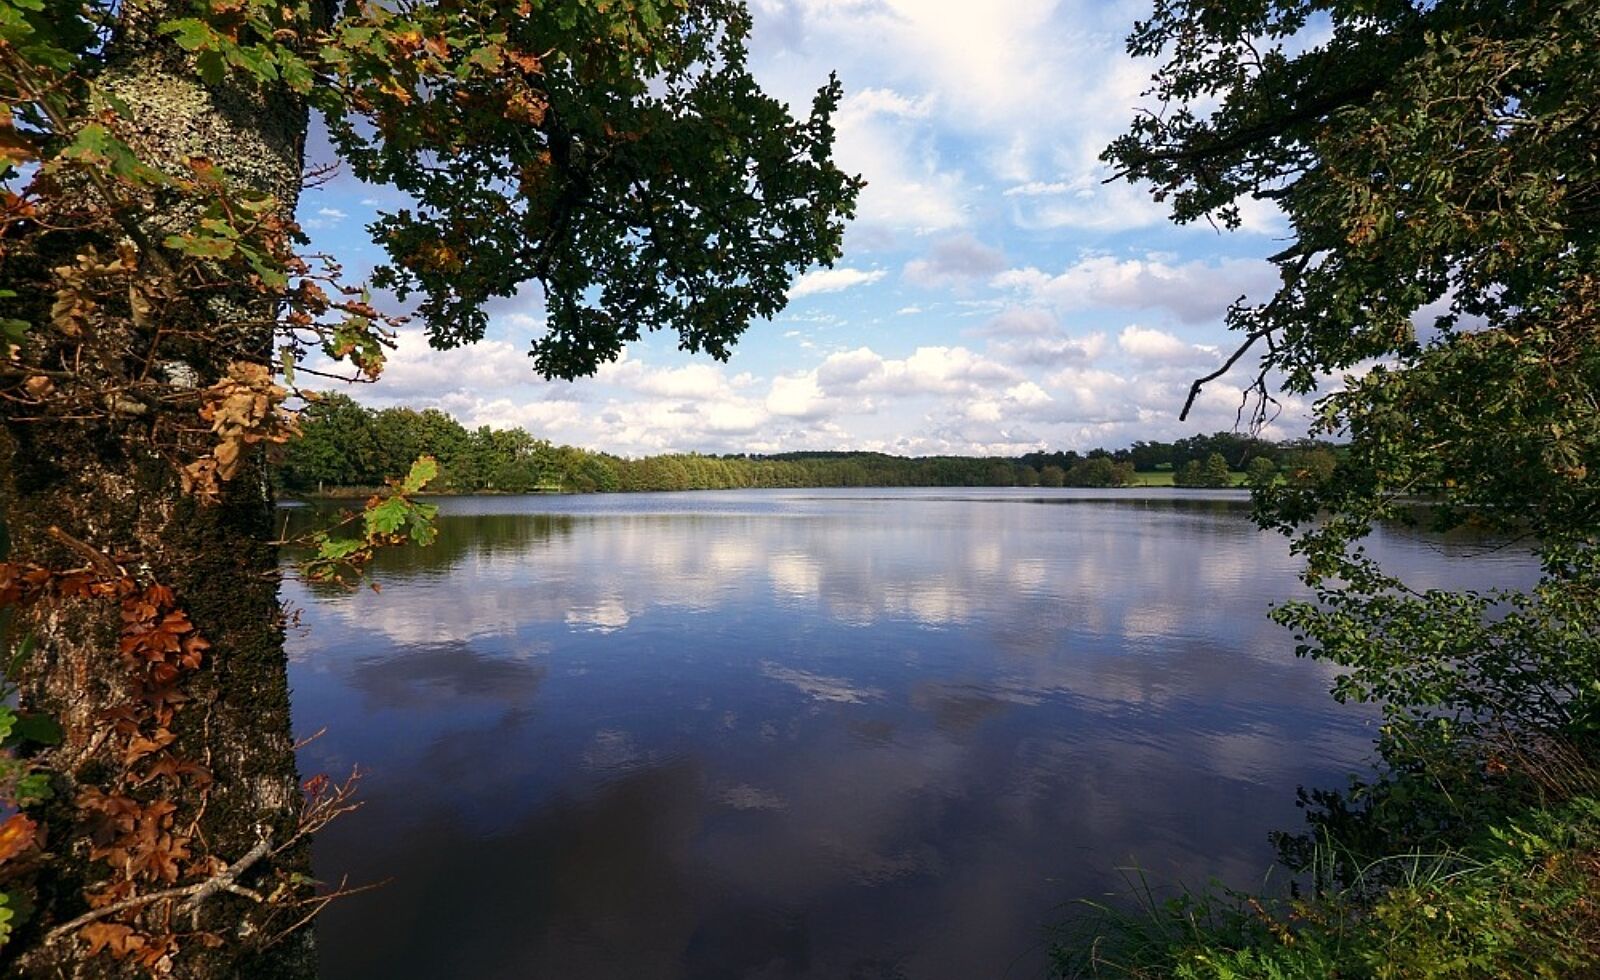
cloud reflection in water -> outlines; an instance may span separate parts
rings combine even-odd
[[[1134,860],[1157,877],[1255,884],[1271,862],[1266,831],[1296,825],[1295,785],[1336,783],[1367,754],[1366,718],[1326,699],[1327,670],[1291,657],[1289,638],[1264,619],[1295,578],[1282,540],[1254,532],[1238,500],[1175,496],[873,491],[445,500],[440,548],[385,557],[382,594],[286,592],[310,625],[293,652],[298,725],[332,730],[305,750],[307,772],[362,764],[369,807],[332,827],[316,845],[319,875],[396,879],[387,889],[335,906],[320,927],[325,977],[965,977],[994,975],[1019,956],[1037,967],[1039,930],[1062,901],[1118,887],[1117,866]],[[1381,535],[1372,546],[1427,578],[1526,574],[1518,555],[1449,570],[1449,545]]]

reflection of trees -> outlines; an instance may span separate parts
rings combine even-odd
[[[381,549],[370,567],[372,574],[381,582],[385,575],[440,574],[456,568],[468,554],[494,556],[508,553],[527,554],[553,539],[571,535],[575,520],[573,516],[512,514],[452,515],[441,514],[436,518],[437,538],[428,546],[405,545]],[[286,521],[286,538],[292,539],[337,521],[342,508],[323,506],[286,508],[279,512]],[[326,583],[307,583],[314,595],[332,595],[342,591],[342,586]],[[303,549],[285,549],[285,562],[294,563],[304,556]]]
[[[324,930],[325,976],[577,976],[851,975],[852,957],[887,935],[914,952],[908,971],[1026,945],[1031,917],[1054,896],[1116,887],[1108,864],[1134,854],[1142,865],[1176,873],[1199,851],[1232,884],[1255,880],[1266,858],[1265,833],[1293,817],[1283,786],[1330,777],[1366,749],[1367,733],[1318,711],[1326,678],[1286,659],[1287,638],[1256,612],[1281,595],[1294,567],[1278,538],[1255,532],[1239,494],[1097,494],[779,494],[550,501],[573,515],[445,516],[439,552],[386,555],[385,591],[328,603],[351,638],[304,677],[345,687],[343,724],[374,743],[340,752],[372,766],[371,805],[349,831],[329,831],[319,872],[398,881],[332,915]],[[737,809],[723,802],[730,789],[753,787],[783,807]],[[378,945],[369,938],[397,922],[430,924]],[[496,497],[456,507],[528,506]],[[1373,547],[1419,547],[1381,534]],[[319,750],[340,749],[337,729]]]

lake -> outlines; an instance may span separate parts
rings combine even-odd
[[[1268,606],[1299,592],[1285,540],[1253,528],[1244,494],[1228,492],[1021,490],[765,491],[443,499],[436,545],[387,553],[374,566],[381,593],[284,584],[284,598],[301,618],[289,641],[297,734],[328,730],[301,751],[302,773],[363,771],[363,809],[336,822],[315,843],[318,878],[389,884],[333,905],[317,927],[324,978],[1036,978],[1046,969],[1045,930],[1073,899],[1119,892],[1136,866],[1161,890],[1181,881],[1258,887],[1274,862],[1268,832],[1300,828],[1297,785],[1338,786],[1370,756],[1373,713],[1329,699],[1330,668],[1294,658],[1292,636],[1267,621]],[[1466,587],[1527,582],[1534,570],[1525,554],[1395,531],[1378,535],[1369,549],[1420,585]]]

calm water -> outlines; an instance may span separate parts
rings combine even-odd
[[[290,640],[299,733],[329,729],[302,752],[303,772],[364,770],[365,809],[336,823],[316,843],[319,878],[393,882],[329,910],[318,927],[325,978],[1032,978],[1044,972],[1043,931],[1067,900],[1115,891],[1135,863],[1155,880],[1259,884],[1272,863],[1269,830],[1298,827],[1297,784],[1339,785],[1369,754],[1370,716],[1327,699],[1328,669],[1293,658],[1291,638],[1264,618],[1269,604],[1293,593],[1296,567],[1281,539],[1254,531],[1241,494],[1015,491],[790,491],[443,500],[440,542],[380,561],[381,594],[284,588],[306,627]],[[1525,580],[1525,557],[1468,544],[1388,534],[1373,545],[1421,584],[1460,586]]]

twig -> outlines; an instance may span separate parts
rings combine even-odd
[[[272,843],[270,834],[259,840],[254,847],[238,860],[217,875],[200,885],[193,895],[179,906],[180,911],[195,907],[206,898],[219,891],[228,891],[235,894],[240,894],[249,890],[237,887],[236,880],[239,876],[271,851]],[[251,896],[260,901],[260,896],[250,892]]]
[[[263,944],[262,949],[270,948],[309,922],[335,900],[348,897],[387,886],[394,879],[388,879],[354,887],[347,887],[348,877],[342,879],[338,887],[331,892],[306,899],[294,904],[312,906],[311,910],[287,928],[281,931]]]
[[[1242,345],[1234,351],[1220,367],[1211,373],[1194,381],[1179,417],[1180,422],[1185,421],[1204,385],[1224,375],[1253,347],[1255,343],[1271,331],[1267,328],[1263,328],[1250,333]]]
[[[196,884],[135,896],[88,912],[50,931],[43,939],[43,945],[49,945],[95,921],[129,909],[172,898],[186,898],[179,906],[180,911],[198,906],[200,902],[221,891],[242,895],[259,902],[264,900],[258,893],[237,885],[236,878],[269,853],[271,849],[271,838],[266,836],[242,857],[210,879]]]
[[[47,529],[48,536],[85,557],[94,567],[108,578],[117,578],[121,576],[121,570],[117,564],[101,551],[63,531],[58,527],[52,526]]]

